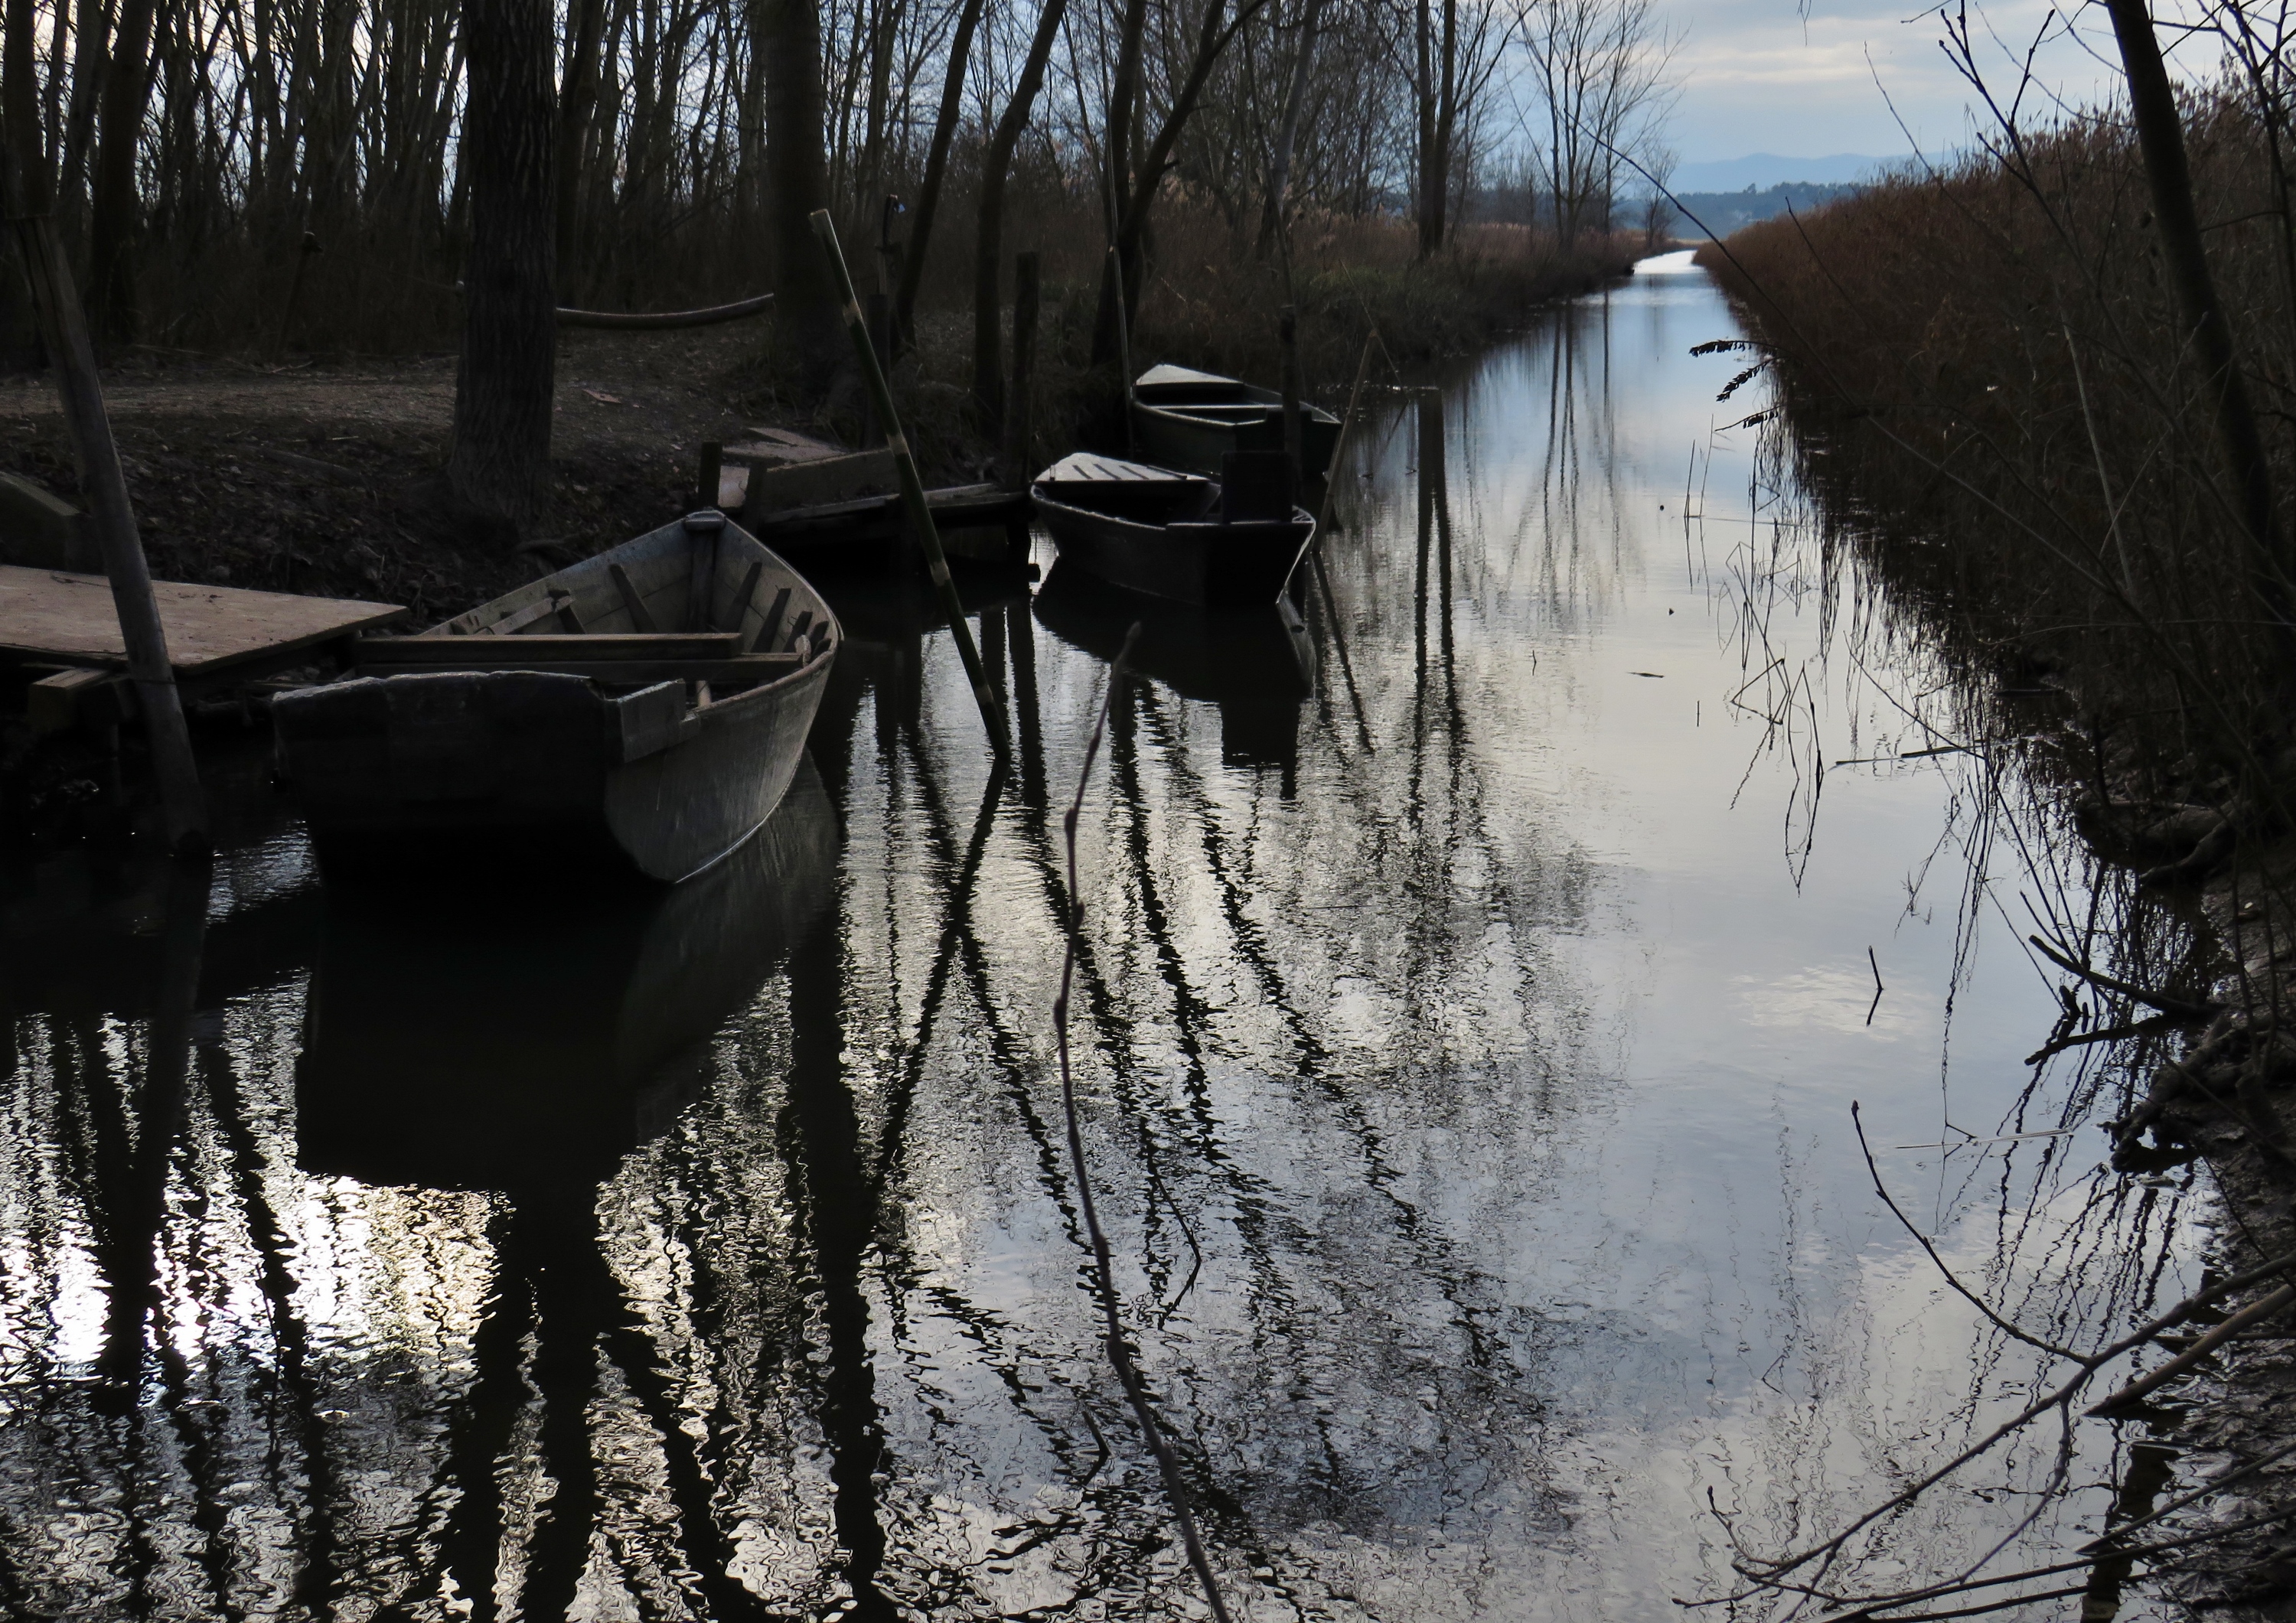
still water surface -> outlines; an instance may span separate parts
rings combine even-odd
[[[1089,1148],[1129,1318],[1236,1606],[1253,1619],[1640,1618],[1731,1590],[1732,1541],[1767,1555],[1822,1535],[2021,1399],[2032,1357],[1986,1333],[1874,1195],[1849,1112],[1855,1099],[1902,1206],[1996,1300],[2062,1335],[2120,1321],[2200,1243],[2181,1184],[2100,1179],[2098,1131],[1959,1151],[1907,1147],[2078,1123],[2100,1078],[2079,1055],[2029,1070],[2061,1009],[2019,941],[2035,917],[2080,918],[2087,877],[1996,765],[1954,753],[1955,695],[1845,564],[1834,572],[1719,390],[1739,362],[1688,350],[1734,329],[1704,276],[1672,257],[1493,352],[1431,401],[1384,406],[1357,442],[1301,618],[1151,615],[1080,828],[1086,929],[1074,1017]],[[0,1162],[0,1611],[75,1618],[1082,1616],[1200,1614],[1154,1473],[1102,1355],[1052,1063],[1062,809],[1131,610],[1054,570],[1036,596],[985,597],[979,627],[1013,705],[1018,766],[993,783],[952,646],[898,601],[849,594],[838,678],[791,802],[734,862],[664,898],[600,902],[575,877],[449,896],[323,892],[294,822],[249,762],[227,848],[192,876],[70,855],[8,877]],[[2061,1469],[2054,1432],[1974,1472],[1859,1547],[1867,1581],[1953,1568],[2012,1534],[2038,1559],[2099,1530],[2128,1440],[2092,1422]]]

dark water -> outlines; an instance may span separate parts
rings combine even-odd
[[[1719,389],[1734,361],[1686,352],[1732,326],[1702,276],[1670,261],[1497,350],[1431,403],[1384,409],[1346,470],[1327,568],[1296,619],[1152,614],[1081,823],[1086,936],[1073,1017],[1089,1144],[1128,1315],[1240,1616],[1645,1618],[1731,1588],[1731,1541],[1769,1553],[1823,1534],[2014,1403],[2036,1365],[1951,1295],[1873,1193],[1848,1113],[1856,1098],[1899,1202],[1988,1295],[2062,1335],[2115,1321],[2202,1244],[2180,1182],[2100,1179],[2101,1134],[1922,1149],[2080,1121],[2102,1080],[2091,1050],[2029,1070],[2061,1009],[2018,941],[2035,919],[2082,917],[2087,877],[1990,756],[1953,753],[1956,695],[1857,579],[1827,575],[1791,493],[1766,481]],[[1155,1474],[1102,1354],[1052,1066],[1062,810],[1130,611],[1053,571],[1037,598],[986,599],[978,625],[1013,701],[1018,764],[993,783],[952,645],[899,602],[849,596],[837,682],[791,801],[738,860],[666,898],[596,898],[578,873],[448,895],[323,893],[291,815],[245,762],[234,833],[209,872],[62,857],[8,877],[0,1174],[0,1611],[67,1617],[602,1618],[1200,1615]],[[2095,1533],[2133,1438],[2086,1422],[2062,1464],[2050,1432],[1887,1524],[1856,1553],[1867,1579],[1953,1568],[2012,1535],[2036,1558]]]

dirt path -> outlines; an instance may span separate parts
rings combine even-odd
[[[404,602],[423,621],[443,617],[543,571],[650,529],[686,507],[700,443],[738,439],[746,426],[776,422],[769,393],[759,388],[754,335],[726,329],[695,334],[572,334],[559,357],[552,499],[529,538],[556,545],[521,553],[506,535],[475,535],[444,520],[433,488],[452,423],[455,366],[452,356],[330,366],[304,361],[274,368],[244,361],[190,357],[127,365],[105,374],[105,393],[155,574],[163,578]],[[38,375],[0,380],[0,466],[76,502],[78,479],[53,381]],[[8,560],[8,537],[0,531],[0,561]]]

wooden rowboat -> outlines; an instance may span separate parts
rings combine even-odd
[[[1215,480],[1086,453],[1074,454],[1042,472],[1031,486],[1031,497],[1063,561],[1114,586],[1190,604],[1267,606],[1281,593],[1314,531],[1313,518],[1292,504],[1284,459],[1280,452],[1234,452],[1226,456],[1224,480]]]
[[[1281,394],[1234,379],[1170,365],[1159,365],[1136,380],[1131,408],[1136,447],[1142,457],[1166,466],[1214,474],[1220,471],[1224,455],[1233,451],[1281,451],[1284,447]],[[1301,403],[1301,475],[1312,479],[1324,474],[1337,447],[1340,421],[1328,411]]]
[[[826,602],[785,562],[718,512],[701,512],[512,592],[417,636],[359,641],[357,677],[282,695],[273,705],[279,769],[299,799],[323,864],[331,867],[462,858],[554,864],[597,861],[662,882],[686,879],[738,848],[776,807],[795,772],[842,632]]]

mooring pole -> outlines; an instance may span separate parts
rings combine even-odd
[[[1029,484],[1032,426],[1030,404],[1040,301],[1040,260],[1036,250],[1017,254],[1015,263],[1012,374],[1005,405],[1004,445],[1007,486],[1025,492]]]
[[[1283,414],[1283,448],[1286,456],[1295,494],[1302,488],[1304,471],[1304,429],[1301,398],[1304,391],[1298,355],[1296,308],[1288,303],[1281,307],[1279,317],[1279,345],[1281,355],[1281,407]]]
[[[1128,452],[1136,453],[1134,410],[1136,382],[1122,275],[1121,255],[1112,242],[1107,251],[1114,291],[1120,366],[1122,370],[1125,428]]]
[[[0,170],[4,170],[5,201],[80,468],[160,794],[165,838],[171,851],[194,850],[207,842],[206,816],[191,744],[158,608],[105,406],[85,317],[49,214],[44,154],[40,152],[30,68],[33,51],[31,12],[23,0],[11,0],[6,8],[4,81],[0,89],[7,135]]]
[[[1000,762],[1010,755],[1003,709],[992,689],[955,587],[914,460],[897,416],[887,378],[879,362],[829,212],[816,209],[809,219],[823,250],[841,302],[843,317],[889,448],[893,452],[905,513],[925,556],[928,571],[946,613],[992,747]]]

